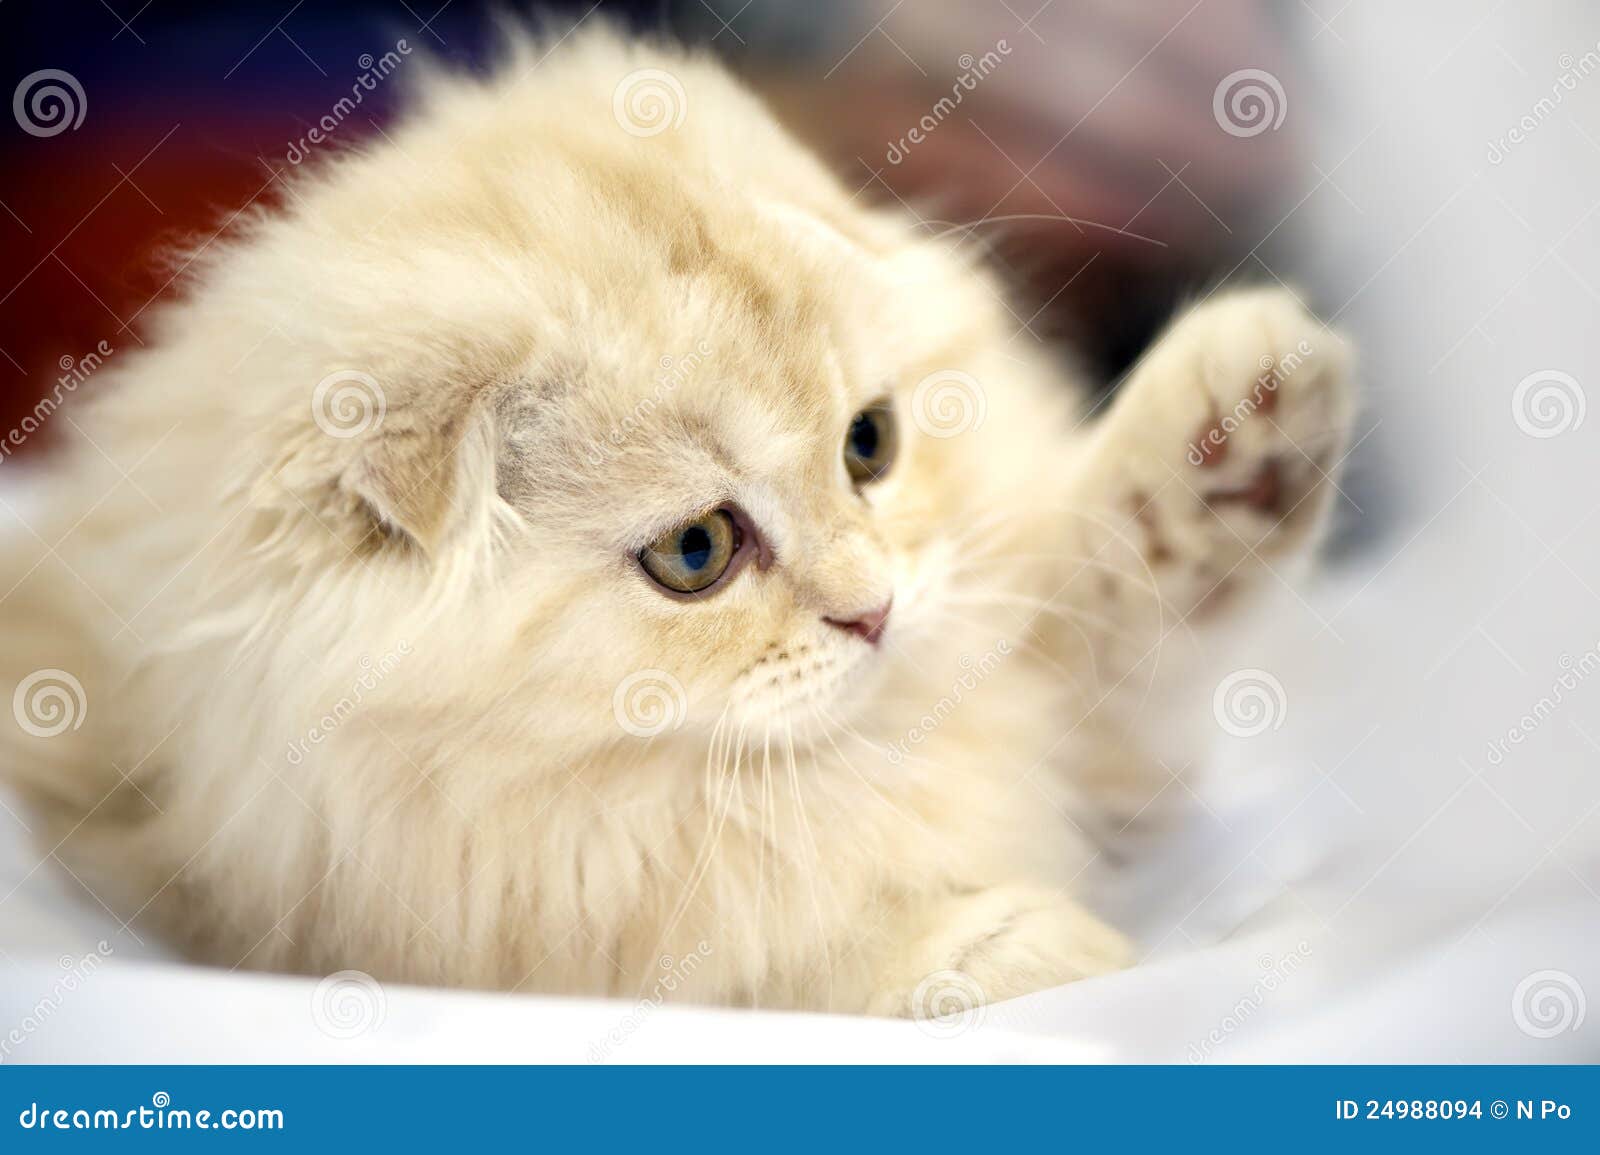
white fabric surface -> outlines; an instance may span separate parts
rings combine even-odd
[[[1303,259],[1360,345],[1368,396],[1373,471],[1348,486],[1388,511],[1389,530],[1349,565],[1297,594],[1279,590],[1264,630],[1238,636],[1216,667],[1270,669],[1285,687],[1287,710],[1279,730],[1198,752],[1096,885],[1097,901],[1138,933],[1151,958],[1137,969],[999,1005],[951,1039],[905,1023],[689,1009],[657,1009],[608,1053],[617,1060],[1600,1061],[1600,941],[1600,677],[1582,684],[1501,763],[1487,759],[1488,743],[1520,722],[1574,659],[1600,645],[1600,419],[1547,439],[1527,436],[1510,408],[1517,382],[1547,367],[1600,386],[1593,330],[1600,153],[1579,129],[1600,122],[1600,81],[1591,79],[1501,165],[1486,164],[1484,148],[1550,90],[1563,52],[1581,56],[1600,39],[1600,18],[1573,5],[1539,13],[1477,5],[1354,5],[1308,48],[1338,103],[1309,137],[1312,169],[1326,174],[1283,230],[1303,238]],[[107,941],[112,957],[22,1037],[6,1060],[587,1061],[632,1008],[624,1004],[389,988],[381,1024],[350,1040],[318,1029],[315,981],[197,971],[131,942],[74,880],[29,845],[18,814],[0,814],[0,1035],[29,1020],[71,961]],[[1208,713],[1214,679],[1179,689],[1191,712]],[[1293,93],[1290,116],[1316,115]]]
[[[1238,744],[1254,767],[1219,765],[1196,784],[1205,802],[1191,801],[1123,851],[1130,859],[1099,886],[1099,900],[1142,935],[1152,960],[1134,970],[994,1006],[953,1034],[843,1017],[637,1007],[620,1002],[487,995],[392,987],[384,990],[382,1022],[369,1004],[350,1012],[372,1027],[351,1039],[323,1030],[329,1006],[313,980],[219,972],[181,965],[131,940],[70,875],[48,863],[20,836],[5,840],[0,893],[22,885],[1,904],[0,1034],[35,1017],[38,1000],[56,990],[53,1006],[5,1057],[9,1061],[595,1061],[598,1055],[614,1061],[1591,1061],[1600,1058],[1600,1033],[1593,1024],[1539,1039],[1518,1028],[1512,998],[1526,976],[1552,969],[1573,977],[1585,994],[1600,991],[1600,904],[1583,879],[1594,877],[1593,826],[1583,855],[1549,860],[1532,842],[1504,855],[1487,843],[1522,827],[1451,757],[1435,756],[1427,773],[1407,772],[1405,720],[1419,743],[1440,742],[1425,701],[1409,700],[1362,744],[1377,715],[1355,708],[1360,724],[1343,723],[1345,702],[1285,673],[1291,709],[1282,732]],[[110,961],[67,994],[57,990],[65,969],[105,941]],[[1315,755],[1254,754],[1261,742],[1318,732]],[[1383,642],[1392,628],[1370,621],[1344,635],[1352,652]],[[1508,805],[1555,806],[1569,823],[1580,812],[1533,789],[1525,799],[1500,784]],[[1349,835],[1369,835],[1366,844],[1329,852]],[[611,1041],[631,1013],[643,1022]],[[1408,816],[1392,824],[1379,813],[1387,806]],[[1542,767],[1529,778],[1554,780]]]

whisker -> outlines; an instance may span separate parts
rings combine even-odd
[[[708,797],[708,836],[704,838],[689,877],[653,953],[658,956],[664,951],[689,908],[714,859],[732,803],[734,792],[730,779],[736,778],[744,746],[745,721],[740,721],[737,739],[731,744],[732,758],[731,773],[728,764],[729,743],[723,746],[715,796],[717,800],[723,800],[723,784],[727,783],[726,800],[722,802],[720,813],[716,813],[714,801]],[[712,835],[713,816],[715,829]]]
[[[1024,595],[1002,594],[986,594],[979,592],[973,594],[948,598],[947,605],[978,607],[990,605],[1021,607],[1035,613],[1053,617],[1072,624],[1081,623],[1098,628],[1107,636],[1130,645],[1137,645],[1136,640],[1118,626],[1109,618],[1078,606],[1066,605],[1054,605],[1043,599],[1032,599]]]
[[[771,750],[770,746],[771,726],[770,722],[764,727],[762,769],[762,801],[759,809],[758,870],[755,905],[755,937],[758,944],[765,944],[762,932],[765,889],[765,866],[767,843],[765,832],[766,812],[765,800],[770,773]],[[752,1005],[759,1010],[760,1000],[760,990],[752,990]]]
[[[925,217],[924,223],[948,226],[930,235],[935,239],[941,239],[955,232],[968,231],[979,227],[1020,222],[1061,222],[1107,231],[1159,247],[1169,247],[1167,242],[1133,232],[1121,227],[1056,213],[1019,213],[994,216],[987,216],[968,222],[954,222]]]
[[[819,707],[813,707],[813,713],[824,723],[823,730],[824,734],[840,761],[862,784],[872,794],[892,812],[923,833],[936,838],[937,834],[924,822],[904,810],[872,784],[844,754],[833,738],[830,727],[837,726],[844,730],[845,725]],[[862,736],[862,742],[868,741]]]
[[[1087,700],[1091,695],[1085,691],[1074,671],[1054,658],[1048,645],[1040,641],[1020,636],[1014,639],[1019,647],[1032,653],[1063,676],[1079,696]],[[930,616],[950,620],[977,629],[982,628],[983,623],[977,622],[946,607],[941,607],[931,612]],[[1101,684],[1097,667],[1094,663],[1094,651],[1086,635],[1070,619],[1065,623],[1078,631],[1079,635],[1088,647],[1091,661],[1091,674],[1095,680],[1095,689],[1099,688]]]
[[[833,970],[827,925],[823,915],[816,887],[816,865],[820,860],[820,852],[806,816],[793,740],[792,725],[785,720],[785,737],[788,771],[791,784],[792,799],[800,827],[811,847],[811,859],[804,867],[818,928],[818,935],[828,976],[828,996],[826,1009],[832,1010],[833,984]]]
[[[960,578],[981,574],[992,576],[996,568],[1012,562],[1053,562],[1078,565],[1079,570],[1090,568],[1122,579],[1135,589],[1157,599],[1162,597],[1159,589],[1148,584],[1142,575],[1109,559],[1068,550],[1054,552],[1003,553],[977,564],[963,564],[952,569],[950,576]]]

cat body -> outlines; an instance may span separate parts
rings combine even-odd
[[[851,195],[710,61],[586,31],[551,52],[527,43],[487,82],[430,73],[386,140],[283,178],[284,199],[197,254],[183,299],[151,310],[146,348],[119,352],[100,369],[25,539],[7,551],[1,672],[18,725],[0,727],[3,764],[58,823],[50,841],[121,922],[156,927],[208,963],[320,974],[356,968],[388,981],[632,997],[672,974],[674,999],[903,1014],[1022,993],[1126,965],[1130,946],[1072,897],[1089,852],[1071,821],[1079,773],[1116,703],[1170,634],[1316,536],[1352,414],[1343,347],[1284,291],[1222,292],[1182,316],[1099,416],[1016,323],[970,249]],[[664,587],[651,566],[710,563],[710,535],[727,534],[728,571],[703,592]],[[641,119],[640,85],[667,101],[667,118]]]

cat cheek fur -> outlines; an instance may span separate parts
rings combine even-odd
[[[421,75],[414,109],[381,142],[291,175],[295,194],[197,256],[194,290],[152,317],[149,348],[107,366],[36,526],[57,551],[9,550],[0,568],[7,686],[47,667],[73,671],[93,706],[79,728],[49,739],[0,729],[0,759],[71,833],[59,849],[122,916],[161,925],[198,959],[313,974],[355,967],[386,980],[567,993],[651,995],[670,956],[675,1000],[908,1013],[926,975],[959,966],[995,998],[1120,966],[1127,949],[1067,894],[1087,855],[1062,817],[1078,680],[1095,668],[1071,644],[1041,658],[1028,607],[1068,587],[1080,529],[1123,500],[1077,464],[1094,458],[1073,390],[1009,331],[993,285],[966,255],[854,200],[718,67],[699,57],[630,43],[603,29],[576,34],[555,52],[522,38],[492,81]],[[683,604],[654,590],[631,555],[670,526],[730,500],[749,514],[774,551],[707,598]],[[891,391],[903,436],[894,472],[865,495],[849,486],[839,455],[853,413]],[[687,98],[681,125],[650,137],[626,131],[614,95],[641,68],[669,71]],[[894,592],[894,612],[877,650],[821,620]],[[953,435],[927,408],[931,382],[963,388],[972,414]],[[1145,620],[1127,597],[1110,610],[1123,634]]]

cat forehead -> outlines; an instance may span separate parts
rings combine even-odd
[[[687,206],[674,232],[658,204],[630,221],[648,243],[639,259],[622,268],[607,260],[566,268],[551,295],[554,312],[528,342],[532,351],[503,409],[517,443],[530,449],[542,442],[554,455],[531,452],[522,460],[547,462],[575,455],[608,465],[608,473],[653,459],[655,467],[710,461],[735,472],[752,473],[828,457],[852,414],[887,390],[894,371],[895,327],[882,317],[883,279],[880,259],[815,213],[775,200],[753,200],[720,218],[728,227],[711,229],[700,205]]]
[[[750,475],[804,464],[837,439],[843,423],[860,403],[847,383],[841,359],[830,349],[802,362],[756,364],[750,349],[736,347],[723,336],[699,341],[682,354],[631,360],[612,348],[608,356],[579,366],[570,362],[533,365],[503,392],[499,409],[509,441],[543,464],[580,458],[612,475],[643,466],[651,470],[690,471],[711,465],[735,475]]]
[[[891,294],[883,260],[812,211],[767,199],[746,204],[727,228],[711,227],[697,214],[677,233],[654,221],[650,239],[660,246],[650,259],[619,268],[579,268],[571,273],[583,286],[564,310],[571,325],[564,339],[581,346],[582,371],[573,376],[610,405],[630,394],[647,409],[662,405],[717,420],[717,407],[730,400],[761,403],[778,417],[796,413],[807,416],[856,404],[881,390],[899,326],[890,314]]]

